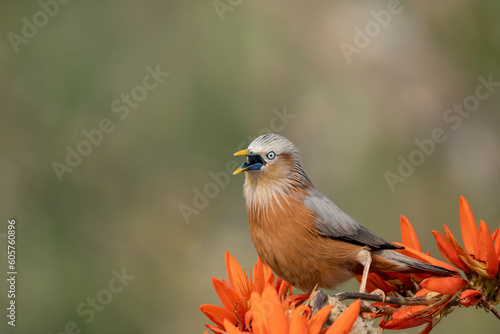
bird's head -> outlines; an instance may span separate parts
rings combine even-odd
[[[302,168],[298,150],[292,142],[285,138],[279,135],[270,133],[260,136],[251,143],[248,148],[235,153],[234,156],[246,156],[247,159],[233,174],[245,172],[247,181],[253,184],[259,184],[290,181],[295,181],[310,184],[310,182]]]

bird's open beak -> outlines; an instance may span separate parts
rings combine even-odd
[[[233,175],[249,170],[260,170],[265,164],[265,162],[258,153],[251,152],[250,150],[246,149],[234,153],[234,156],[247,156],[247,161],[246,161],[237,169],[233,172]]]

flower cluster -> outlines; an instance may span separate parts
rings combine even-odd
[[[426,263],[445,268],[456,274],[449,277],[433,277],[429,274],[369,273],[366,290],[381,292],[394,303],[378,302],[369,307],[372,313],[363,313],[365,318],[384,316],[379,325],[381,329],[405,329],[426,324],[421,334],[429,333],[434,326],[445,316],[457,307],[478,306],[492,312],[500,319],[500,315],[493,307],[500,302],[500,231],[498,227],[493,233],[482,219],[478,227],[466,198],[460,197],[459,210],[463,247],[459,244],[445,224],[442,232],[432,231],[441,254],[453,266],[430,256],[430,252],[424,253],[412,225],[406,217],[401,216],[401,243],[393,243],[406,247],[398,251],[405,255]],[[361,300],[356,301],[328,328],[323,328],[333,306],[325,306],[314,314],[309,305],[302,305],[309,295],[293,294],[291,285],[274,276],[270,267],[264,264],[258,259],[249,277],[231,255],[226,252],[226,263],[228,282],[213,277],[213,285],[224,307],[202,304],[201,309],[215,325],[205,325],[216,334],[237,334],[242,333],[275,334],[300,333],[317,334],[348,333],[359,315]],[[455,267],[462,271],[465,277],[461,277]]]
[[[500,302],[500,274],[499,270],[500,256],[500,240],[498,228],[491,234],[487,224],[481,220],[478,228],[470,207],[464,197],[460,197],[460,221],[462,237],[464,248],[460,246],[446,225],[444,225],[444,232],[432,231],[438,245],[439,250],[446,259],[456,267],[463,271],[470,283],[471,288],[479,292],[484,296],[481,305],[489,309]]]
[[[429,300],[429,305],[413,305],[400,308],[381,322],[380,327],[387,329],[403,329],[428,324],[421,333],[427,333],[447,314],[453,310],[455,306],[469,307],[479,305],[498,314],[493,308],[500,300],[500,283],[498,267],[500,260],[500,245],[499,228],[492,235],[486,223],[482,221],[478,229],[470,208],[465,198],[460,197],[459,209],[460,213],[461,230],[465,249],[460,246],[446,225],[444,225],[445,232],[432,232],[436,239],[440,252],[450,263],[464,272],[467,279],[460,277],[458,273],[454,277],[436,278],[426,278],[421,275],[410,275],[413,281],[420,283],[414,298],[424,298]],[[453,267],[430,256],[430,252],[423,254],[419,241],[411,224],[406,217],[401,216],[401,224],[402,244],[396,243],[405,247],[401,252],[406,255],[424,262],[440,266],[450,270],[456,271]],[[371,289],[380,289],[389,294],[408,293],[410,283],[409,278],[404,275],[397,275],[398,280],[384,280],[383,274],[371,274]]]
[[[246,276],[245,272],[232,256],[226,251],[226,266],[229,283],[223,280],[213,278],[214,287],[224,307],[212,305],[201,305],[201,310],[215,325],[205,325],[216,334],[226,333],[231,334],[249,333],[264,334],[286,334],[290,333],[327,334],[348,333],[351,329],[360,312],[360,300],[351,304],[347,310],[327,329],[322,330],[323,324],[328,317],[333,306],[325,306],[313,315],[312,309],[306,305],[301,305],[310,295],[292,294],[292,286],[279,278],[275,279],[271,269],[258,259],[250,278]]]

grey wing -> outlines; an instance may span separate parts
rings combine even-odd
[[[315,189],[310,189],[308,197],[304,200],[304,204],[315,213],[316,222],[319,232],[323,235],[327,237],[343,240],[352,243],[363,246],[368,246],[373,249],[393,249],[404,248],[389,243],[384,240],[362,225],[354,219],[345,213],[330,200],[319,191]]]

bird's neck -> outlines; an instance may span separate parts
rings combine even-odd
[[[261,174],[256,174],[246,173],[246,177],[244,187],[244,192],[246,200],[247,208],[249,211],[254,211],[267,210],[272,204],[281,207],[289,202],[291,198],[297,199],[302,197],[312,185],[307,178],[292,177],[275,179],[266,177]]]

